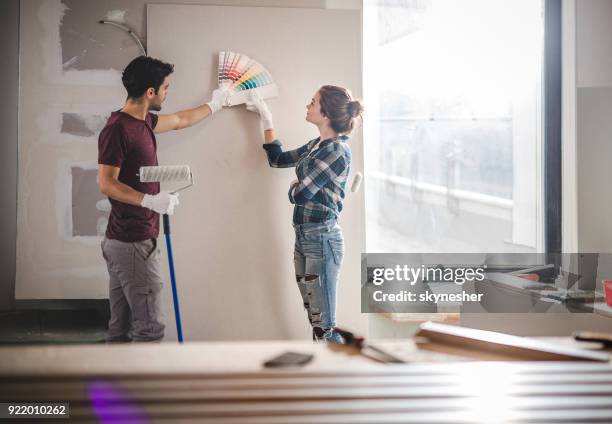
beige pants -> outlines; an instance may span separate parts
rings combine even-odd
[[[153,239],[138,242],[130,243],[104,238],[101,245],[103,257],[106,261],[109,274],[109,291],[110,317],[107,342],[152,341],[159,341],[163,338],[165,326],[161,321],[161,314],[160,302],[162,284],[160,251],[157,247],[157,240]]]

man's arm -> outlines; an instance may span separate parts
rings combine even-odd
[[[208,103],[192,109],[180,111],[173,114],[162,115],[158,115],[158,120],[154,130],[155,133],[161,133],[173,130],[177,130],[189,127],[199,122],[208,116],[212,114],[212,110]]]
[[[121,183],[118,179],[120,168],[108,165],[99,164],[99,183],[100,191],[105,195],[115,200],[132,205],[141,206],[143,200],[144,194],[137,191],[125,184]]]
[[[99,184],[101,192],[112,199],[128,204],[145,207],[158,213],[172,215],[179,202],[177,193],[174,194],[164,191],[154,195],[145,194],[137,191],[127,185],[121,183],[118,179],[120,168],[108,165],[99,164]]]
[[[173,114],[165,115],[159,115],[157,123],[154,129],[154,133],[159,133],[186,128],[191,126],[197,123],[221,109],[226,104],[231,93],[226,89],[215,89],[212,94],[212,99],[207,103],[195,108],[181,111]]]

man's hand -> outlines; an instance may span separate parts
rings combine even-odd
[[[217,89],[212,92],[212,98],[207,104],[211,111],[211,115],[219,110],[224,106],[228,106],[228,100],[231,93],[226,89]]]
[[[262,123],[264,130],[268,130],[273,129],[272,114],[264,100],[261,98],[257,92],[251,90],[250,95],[250,100],[246,103],[246,107],[248,111],[256,112],[260,115],[260,119]]]
[[[142,201],[141,206],[148,208],[160,214],[165,214],[172,215],[176,206],[179,204],[178,193],[174,194],[164,191],[163,191],[158,194],[154,195],[145,194]]]

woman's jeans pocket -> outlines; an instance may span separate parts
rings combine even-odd
[[[331,251],[334,262],[337,265],[341,265],[344,255],[344,244],[342,239],[338,240],[339,239],[328,239],[327,241]]]

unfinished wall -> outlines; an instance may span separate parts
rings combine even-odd
[[[161,1],[23,0],[21,4],[21,60],[19,180],[16,298],[21,299],[61,299],[106,298],[108,287],[105,265],[100,253],[99,244],[109,207],[99,196],[93,175],[97,160],[97,134],[109,112],[122,106],[125,96],[120,80],[120,71],[139,51],[136,43],[118,29],[96,23],[99,19],[113,17],[145,35],[146,29],[146,3],[173,3]],[[197,303],[191,306],[207,311],[200,317],[204,324],[211,316],[224,320],[223,327],[211,322],[205,326],[189,322],[195,333],[186,332],[186,336],[206,335],[207,339],[304,337],[307,333],[304,314],[299,305],[299,294],[291,281],[286,290],[290,300],[273,293],[278,304],[289,317],[279,318],[261,307],[250,317],[224,315],[213,308],[204,309]],[[276,1],[226,1],[229,5],[358,9],[359,1]],[[253,250],[268,257],[285,255],[291,264],[291,246],[279,246],[270,235],[275,250],[263,251],[263,244],[269,240],[252,240]],[[170,111],[197,105],[207,100],[208,92],[188,98],[169,97],[173,101],[164,109]],[[346,298],[340,298],[340,316],[353,327],[363,321],[357,308],[350,310]],[[218,240],[245,237],[220,222],[209,228]],[[169,340],[175,336],[169,283],[164,291]],[[274,213],[285,226],[284,231],[290,228],[291,209],[288,204],[278,210],[269,211],[269,220]],[[240,170],[244,156],[231,159],[216,159],[215,164],[230,169]],[[196,237],[182,237],[194,243],[180,246],[181,223],[177,222],[176,249],[199,248]],[[186,265],[182,261],[178,267],[179,285],[198,263]],[[281,177],[274,195],[284,200],[286,191]],[[266,170],[264,158],[259,146],[253,146],[261,166],[261,172]],[[303,111],[308,98],[295,98],[299,113]],[[356,230],[363,231],[363,225],[348,221]],[[235,189],[238,194],[247,189],[236,182]],[[189,143],[178,141],[177,150],[183,149]],[[253,323],[252,331],[244,327],[245,320]],[[264,317],[263,322],[253,322],[258,313]],[[159,141],[162,147],[167,140],[161,134]],[[247,292],[266,296],[265,291]],[[195,1],[182,1],[179,3],[207,3]],[[303,333],[295,334],[297,324]],[[361,247],[355,243],[354,248],[358,253]],[[197,186],[206,187],[200,179]],[[242,278],[242,283],[247,285],[248,279]],[[357,151],[356,161],[362,160]]]
[[[124,95],[120,82],[120,68],[78,70],[65,66],[62,56],[65,52],[60,31],[64,17],[84,12],[88,2],[34,1],[21,1],[20,26],[20,48],[19,171],[16,299],[93,299],[107,297],[105,269],[100,262],[98,221],[108,212],[96,210],[96,202],[103,199],[98,190],[95,172],[97,165],[97,132],[108,113],[119,108]],[[80,17],[82,27],[86,29],[96,26],[96,16]],[[138,55],[138,49],[133,45],[129,49],[132,56]],[[116,48],[109,44],[109,52]],[[122,57],[126,64],[129,57]]]

